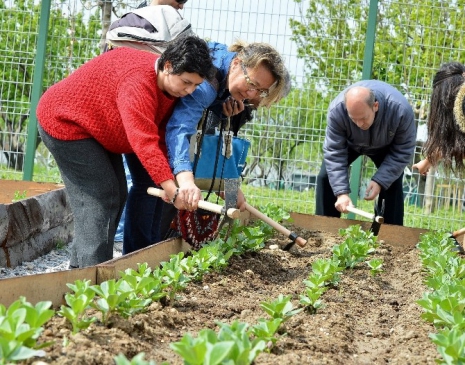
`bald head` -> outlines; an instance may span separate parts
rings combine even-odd
[[[350,119],[361,129],[366,130],[370,128],[373,123],[376,113],[378,110],[378,103],[372,90],[368,88],[360,86],[354,86],[347,90],[344,95],[345,105]]]

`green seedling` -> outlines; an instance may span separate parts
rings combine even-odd
[[[312,264],[312,271],[315,276],[322,279],[325,285],[337,286],[340,280],[340,272],[344,269],[340,265],[339,260],[335,259],[316,259]]]
[[[171,349],[183,358],[185,365],[202,365],[206,364],[215,365],[225,363],[229,356],[235,344],[234,341],[220,341],[214,331],[210,329],[204,329],[200,331],[195,339],[191,334],[186,333],[181,340],[170,344]]]
[[[376,249],[379,245],[377,242],[377,237],[371,232],[366,232],[357,225],[353,225],[346,229],[341,229],[340,234],[345,238],[344,242],[333,247],[333,260],[339,261],[341,266],[347,268],[354,268],[359,263],[365,261],[366,257]]]
[[[445,328],[436,334],[431,334],[429,335],[432,340],[437,346],[438,351],[442,358],[442,359],[437,361],[437,363],[450,365],[465,364],[465,334],[462,329],[455,328],[451,329]]]
[[[67,305],[62,305],[58,313],[60,315],[66,318],[72,325],[72,333],[75,334],[84,329],[88,328],[90,324],[96,321],[96,317],[86,317],[85,313],[92,303],[95,293],[91,287],[90,280],[76,280],[74,284],[66,284],[74,293],[69,293],[65,294],[65,301]]]
[[[13,361],[24,360],[36,356],[43,356],[44,353],[38,349],[51,345],[51,343],[38,344],[37,340],[43,330],[43,325],[54,315],[54,311],[50,309],[52,303],[50,301],[40,302],[34,306],[27,302],[23,296],[20,299],[14,302],[7,308],[0,304],[0,364],[7,364]]]
[[[284,322],[291,318],[293,315],[297,314],[303,310],[301,309],[295,309],[291,301],[290,302],[291,296],[285,296],[280,294],[276,300],[269,302],[261,302],[260,305],[261,307],[271,318],[276,319],[276,318],[280,319]]]
[[[103,282],[99,285],[95,285],[91,287],[98,297],[91,305],[94,308],[98,310],[102,313],[102,322],[106,324],[109,318],[112,313],[117,311],[120,304],[121,304],[130,296],[131,292],[127,285],[126,285],[124,281],[119,281],[117,282],[113,279]]]
[[[27,196],[27,192],[25,189],[23,192],[17,191],[14,192],[14,199],[13,197],[12,202],[14,202],[25,199]]]
[[[227,342],[232,341],[234,344],[227,358],[229,363],[237,365],[245,365],[252,364],[258,355],[267,348],[267,344],[265,340],[258,337],[252,340],[249,336],[248,331],[249,325],[246,323],[234,321],[231,325],[219,322],[216,323],[220,328],[218,334],[218,338],[220,341]]]
[[[161,277],[157,275],[159,271],[152,272],[152,270],[148,267],[147,262],[143,264],[138,264],[138,271],[129,268],[122,272],[120,272],[120,280],[124,280],[129,287],[128,291],[131,291],[133,296],[157,301],[165,296],[164,287],[161,283]]]
[[[322,295],[327,289],[326,287],[307,287],[305,294],[300,294],[300,304],[303,305],[306,310],[312,314],[316,314],[317,310],[323,308],[323,303],[319,300]]]
[[[161,263],[162,268],[160,274],[168,292],[168,296],[170,301],[170,304],[174,303],[177,294],[185,289],[190,281],[190,278],[185,274],[180,264],[184,254],[185,253],[181,252],[177,255],[172,255],[170,261]]]
[[[267,351],[270,351],[271,349],[276,343],[278,339],[275,335],[279,328],[282,323],[282,319],[278,318],[266,320],[262,318],[258,320],[258,323],[252,326],[249,331],[249,335],[253,335],[255,338],[259,338],[267,343]]]
[[[365,262],[367,263],[367,264],[370,268],[370,272],[372,276],[375,276],[383,271],[382,269],[383,263],[383,259],[375,258]]]
[[[140,312],[144,311],[148,305],[152,302],[152,299],[143,295],[140,295],[141,290],[145,292],[147,285],[151,285],[155,282],[153,278],[144,278],[142,285],[137,285],[136,281],[131,279],[133,278],[127,277],[135,287],[132,286],[127,280],[123,279],[118,280],[117,285],[117,290],[120,294],[119,296],[120,300],[117,304],[115,310],[121,315],[126,318]]]

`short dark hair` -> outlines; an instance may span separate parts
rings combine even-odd
[[[204,78],[210,80],[214,77],[216,70],[213,64],[212,59],[211,52],[206,42],[202,39],[196,36],[186,36],[178,38],[171,42],[160,57],[158,66],[161,71],[163,71],[166,62],[169,61],[173,68],[172,73],[180,75],[182,72],[195,73]]]

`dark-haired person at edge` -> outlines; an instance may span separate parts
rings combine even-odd
[[[378,205],[385,201],[384,221],[389,224],[403,225],[404,209],[402,181],[404,168],[410,163],[414,152],[416,137],[416,130],[413,110],[407,100],[397,89],[386,83],[375,80],[366,80],[355,83],[341,92],[331,103],[328,110],[326,134],[323,148],[324,158],[317,180],[316,197],[316,215],[340,217],[342,213],[348,213],[346,208],[353,205],[350,197],[349,170],[351,164],[361,155],[366,155],[373,161],[377,168],[367,187],[364,200],[374,200],[379,196]]]
[[[214,75],[210,50],[205,42],[197,37],[184,37],[171,44],[161,56],[129,48],[121,48],[98,56],[84,64],[65,79],[50,87],[41,97],[37,109],[40,136],[56,160],[64,182],[74,217],[75,234],[70,249],[70,268],[91,266],[112,259],[115,231],[127,197],[127,187],[121,153],[135,153],[150,176],[164,191],[164,200],[173,203],[178,209],[184,209],[184,202],[176,197],[176,184],[168,161],[165,140],[166,125],[178,100],[192,93],[204,80]]]
[[[198,202],[201,198],[201,192],[194,182],[193,168],[189,154],[190,137],[194,134],[205,109],[209,108],[218,116],[232,116],[243,112],[247,101],[253,100],[260,106],[268,107],[280,100],[289,84],[284,81],[288,75],[280,55],[273,47],[264,43],[246,43],[238,41],[229,48],[224,44],[213,42],[208,42],[218,74],[213,82],[203,82],[193,94],[178,103],[168,124],[166,138],[170,165],[179,187],[179,197],[184,210],[196,211]],[[169,229],[169,224],[176,212],[166,207],[161,199],[147,195],[147,190],[153,183],[134,155],[126,155],[133,182],[139,182],[131,189],[126,207],[126,217],[124,225],[123,255],[129,253],[162,240]],[[245,210],[245,199],[243,193],[239,191],[236,204],[241,210]],[[162,217],[158,223],[153,217]]]
[[[458,176],[462,176],[465,171],[464,159],[465,155],[465,65],[455,61],[442,64],[433,79],[432,91],[430,105],[427,122],[428,138],[423,147],[423,152],[425,159],[412,166],[418,170],[420,174],[426,175],[432,166],[436,167],[441,164],[445,171],[454,173]]]

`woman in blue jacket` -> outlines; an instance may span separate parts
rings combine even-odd
[[[198,202],[201,198],[201,192],[195,183],[189,154],[190,138],[196,132],[197,126],[205,109],[210,108],[218,117],[235,115],[244,111],[247,100],[254,100],[258,106],[268,107],[280,100],[287,87],[286,77],[287,73],[282,59],[278,52],[268,44],[260,43],[246,43],[238,41],[229,48],[224,44],[213,42],[207,43],[212,52],[214,65],[217,69],[217,76],[213,82],[204,82],[189,96],[181,99],[176,106],[173,114],[167,125],[166,140],[170,165],[179,187],[178,199],[182,201],[186,210],[196,210]],[[124,227],[123,255],[162,240],[171,216],[162,212],[164,203],[161,199],[147,195],[147,188],[154,184],[135,156],[126,155],[133,182],[126,206],[126,217]],[[245,201],[243,194],[239,192],[236,205],[243,210]],[[168,221],[161,222],[162,217]]]

